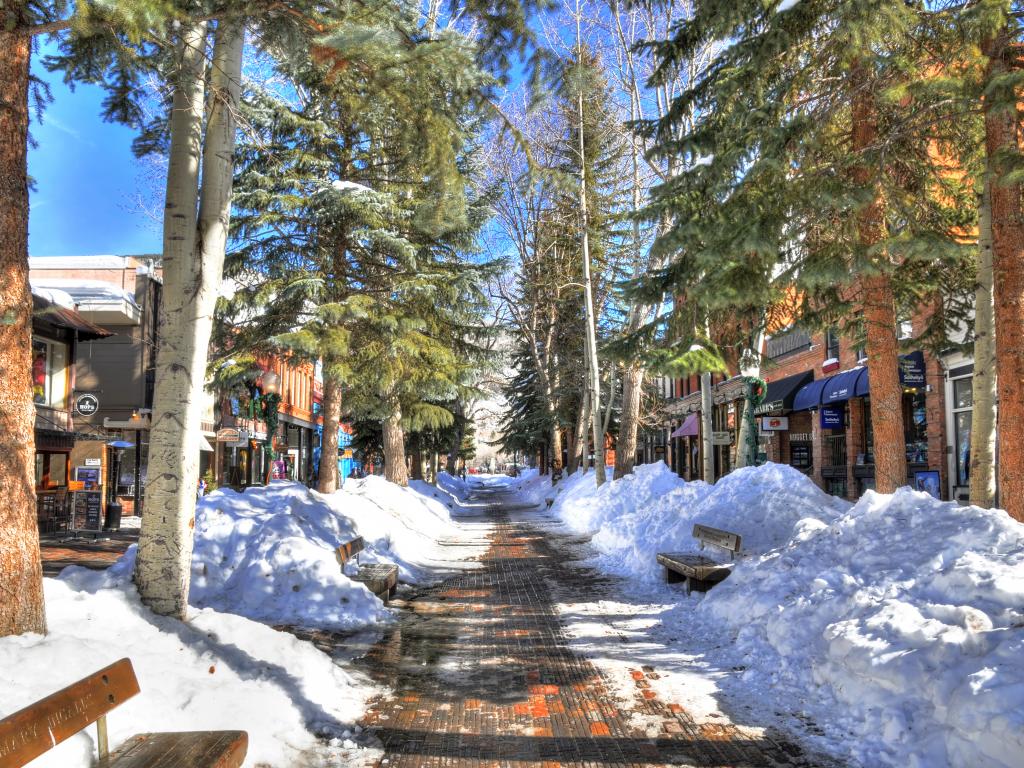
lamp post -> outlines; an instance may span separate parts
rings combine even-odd
[[[266,449],[268,453],[268,466],[265,484],[269,484],[273,472],[275,457],[273,442],[278,423],[278,407],[281,399],[278,393],[279,377],[274,371],[267,371],[262,376],[260,386],[264,420],[266,428]]]

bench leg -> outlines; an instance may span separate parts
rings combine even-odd
[[[666,578],[666,583],[677,583],[681,581],[685,580],[685,577],[668,568],[665,568]]]

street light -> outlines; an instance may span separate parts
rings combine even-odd
[[[265,484],[269,484],[273,471],[275,457],[273,443],[273,439],[277,429],[278,421],[278,407],[281,399],[278,393],[279,377],[275,371],[266,371],[261,378],[260,386],[264,420],[266,427],[266,448],[269,458]]]

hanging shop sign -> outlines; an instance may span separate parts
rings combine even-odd
[[[909,388],[922,388],[926,386],[925,365],[923,353],[919,351],[904,355],[899,357],[899,377],[902,385]]]
[[[785,416],[775,416],[771,417],[762,417],[761,424],[762,431],[788,431],[789,427],[789,419]]]
[[[240,430],[236,428],[222,428],[216,432],[216,442],[236,443],[242,440]]]
[[[95,395],[88,393],[82,393],[76,398],[75,405],[77,413],[86,416],[94,415],[98,411],[100,403],[98,399]]]
[[[819,411],[820,415],[820,425],[822,429],[841,429],[844,425],[844,408],[835,406],[822,406]]]
[[[730,445],[732,442],[732,433],[729,431],[716,431],[712,433],[712,444],[717,446],[724,445]]]

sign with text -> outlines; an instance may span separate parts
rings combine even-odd
[[[98,490],[73,491],[72,514],[72,530],[97,531],[102,529],[101,511],[102,505],[102,492]]]
[[[789,427],[789,421],[788,417],[782,416],[775,416],[773,417],[762,417],[761,424],[762,431],[788,431]]]
[[[96,413],[99,408],[99,400],[95,395],[86,393],[78,395],[75,402],[76,409],[79,414],[88,416]]]
[[[822,406],[820,410],[820,425],[822,429],[842,429],[844,425],[844,408],[835,406]]]
[[[716,431],[712,433],[712,445],[730,445],[732,441],[732,433],[728,431]]]
[[[925,363],[923,353],[918,351],[899,357],[899,376],[901,384],[906,387],[913,388],[925,388],[926,382]]]
[[[216,441],[219,442],[238,443],[241,438],[240,430],[233,428],[222,428],[216,432]]]
[[[796,468],[804,469],[812,467],[812,445],[808,442],[790,443],[790,465]]]

